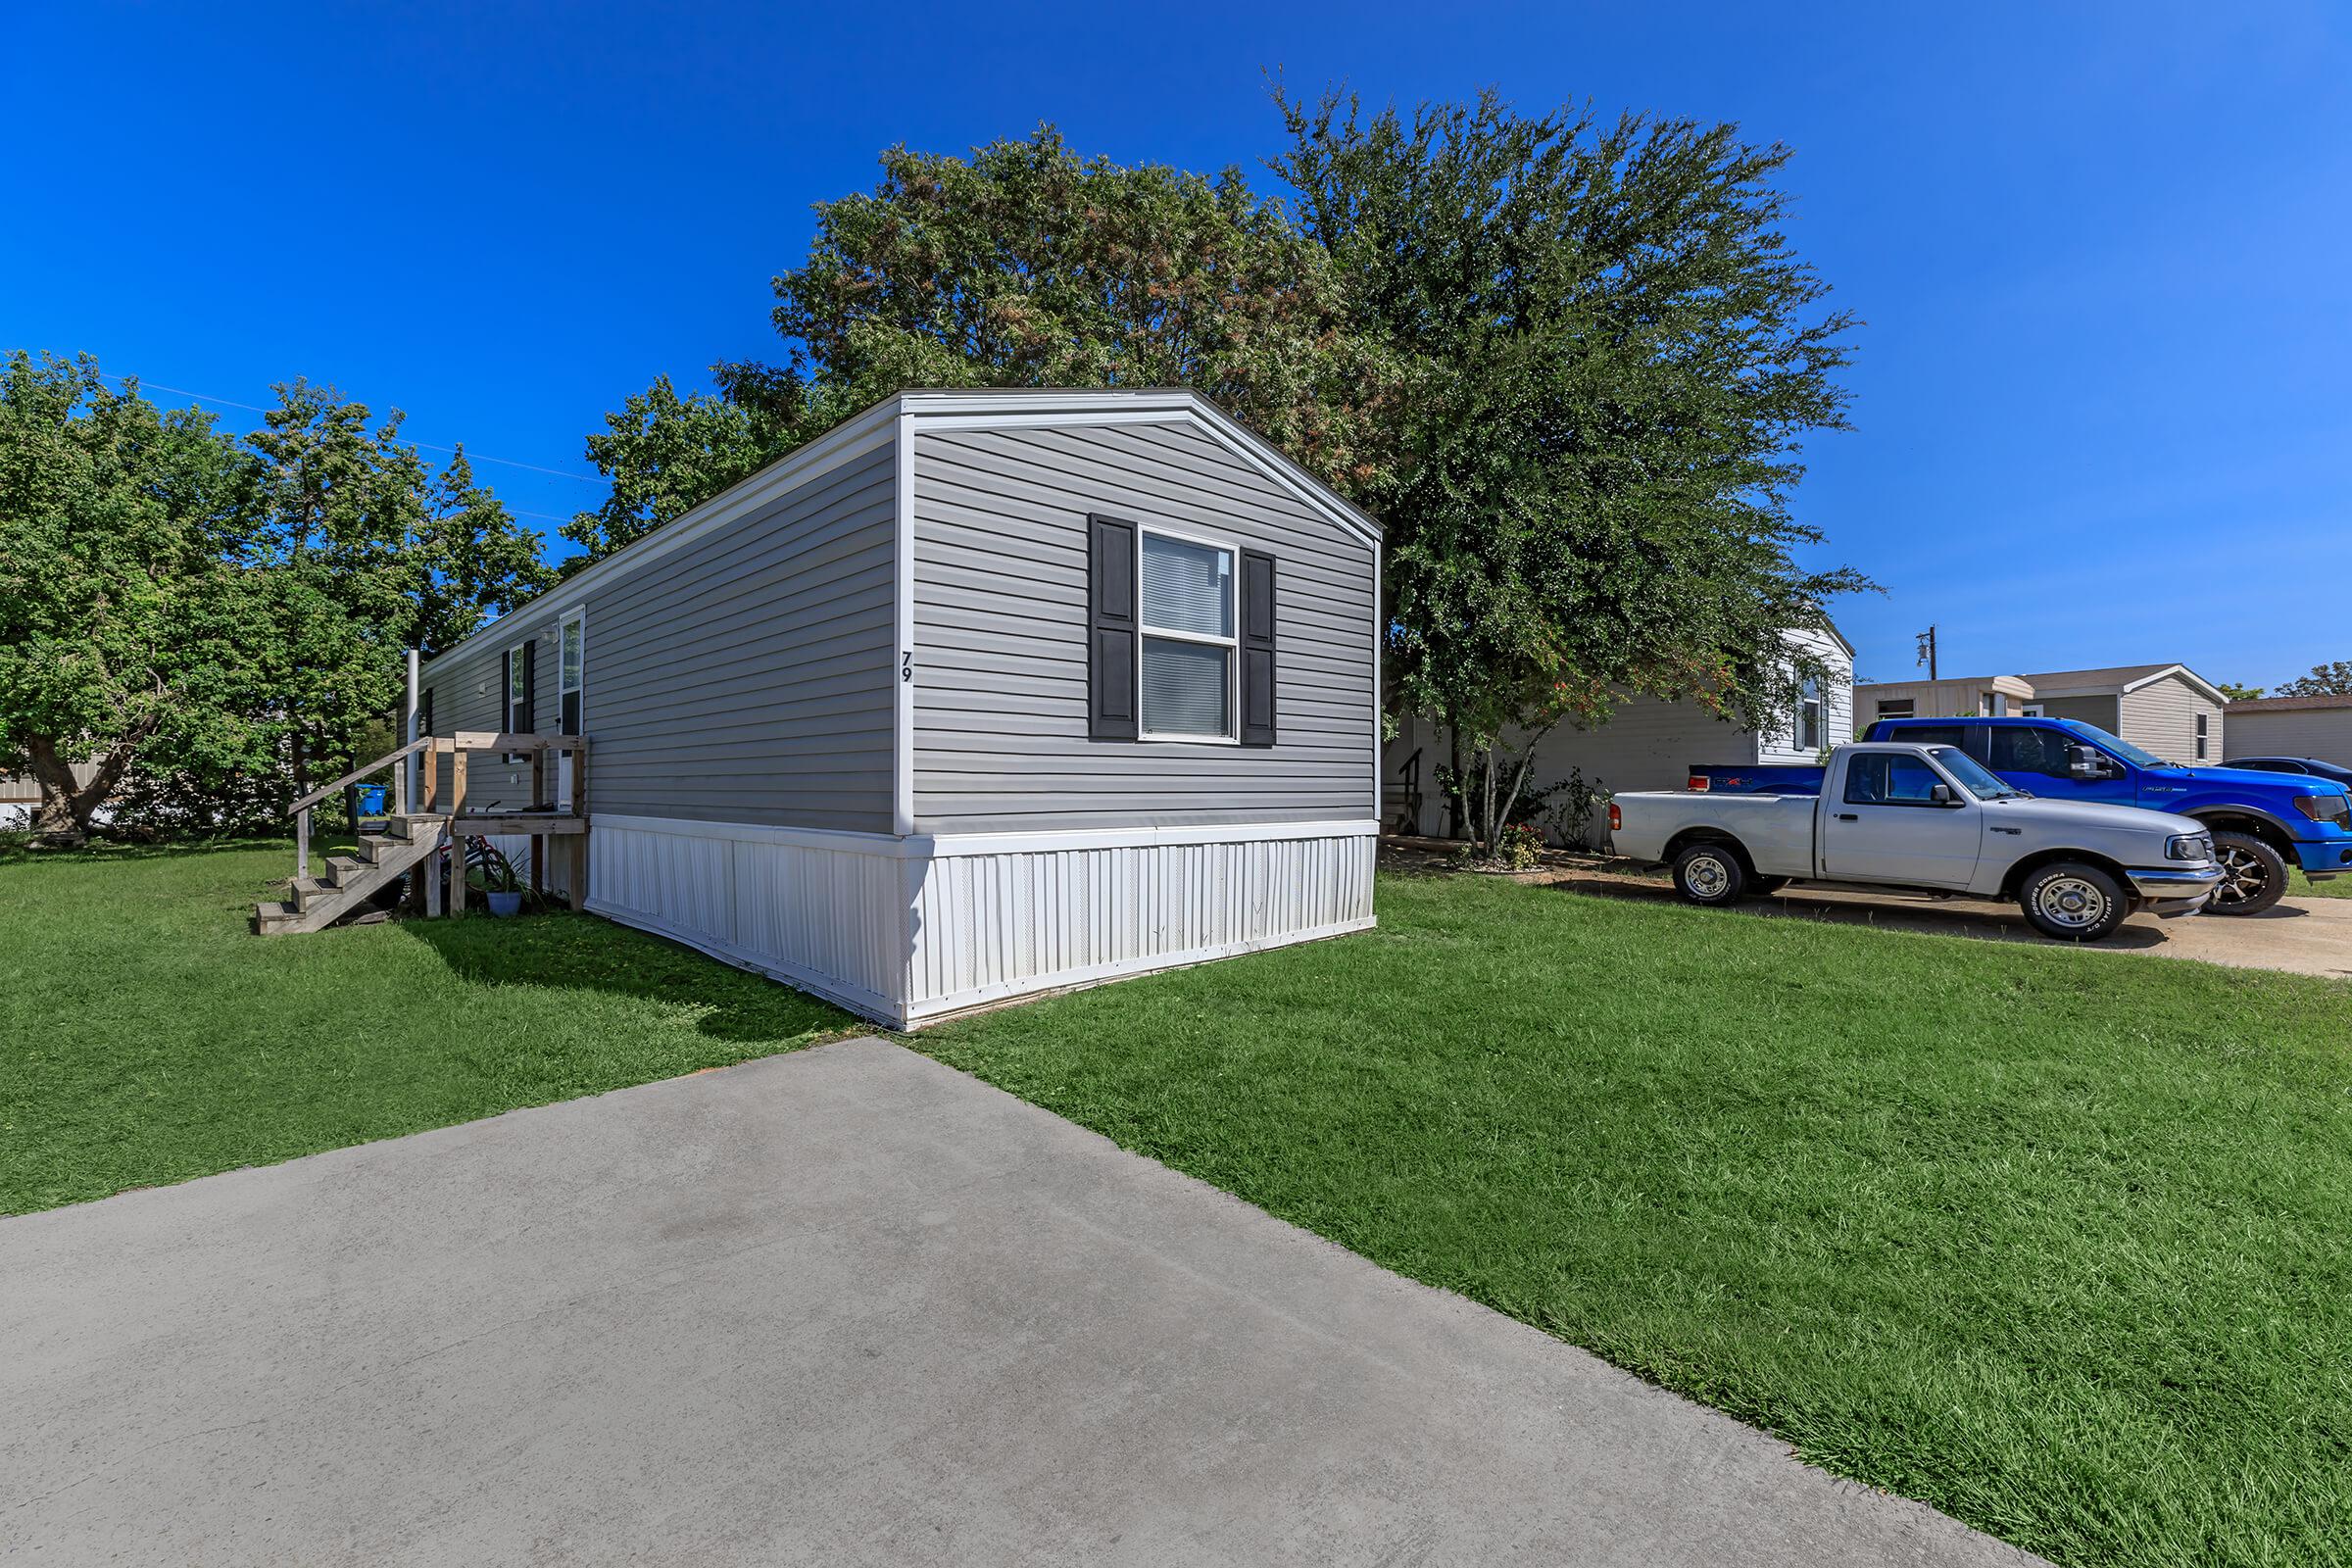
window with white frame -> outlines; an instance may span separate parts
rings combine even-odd
[[[2195,717],[2195,760],[2204,761],[2209,759],[2209,733],[2210,714],[2198,713]]]
[[[559,690],[560,708],[559,728],[564,734],[574,735],[580,734],[584,641],[584,619],[581,612],[573,611],[561,621],[559,636]]]
[[[510,650],[506,662],[507,692],[506,697],[505,727],[511,732],[520,732],[529,729],[527,671],[528,653],[526,645],[518,644]]]
[[[1823,692],[1820,677],[1808,674],[1802,682],[1796,745],[1799,750],[1816,751],[1821,748],[1823,731]]]
[[[1236,593],[1235,551],[1206,542],[1146,530],[1142,533],[1140,585],[1141,656],[1139,662],[1141,733],[1147,739],[1233,740],[1235,736]]]

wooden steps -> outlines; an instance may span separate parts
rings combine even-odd
[[[384,834],[363,835],[353,857],[328,857],[321,876],[296,879],[290,885],[290,901],[257,903],[254,921],[256,931],[263,935],[298,934],[318,931],[366,906],[374,894],[432,856],[446,840],[447,819],[436,816],[410,815],[388,818]]]

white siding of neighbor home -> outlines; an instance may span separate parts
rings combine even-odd
[[[1071,427],[920,430],[914,439],[914,825],[918,831],[955,832],[1372,819],[1377,753],[1373,656],[1377,594],[1373,544],[1298,498],[1191,423],[1173,420]],[[1261,749],[1219,744],[1090,740],[1088,719],[1087,516],[1093,512],[1271,554],[1277,562],[1277,745]]]
[[[2167,760],[2189,765],[2218,765],[2224,759],[2224,707],[2197,689],[2176,672],[2120,696],[2120,736]],[[2206,754],[2201,760],[2196,752],[2195,721],[2200,713],[2210,721]]]
[[[1823,714],[1820,746],[1803,748],[1797,741],[1797,721],[1794,717],[1775,730],[1758,736],[1756,760],[1767,762],[1807,762],[1816,760],[1823,749],[1851,743],[1854,733],[1854,709],[1852,657],[1837,639],[1819,630],[1806,629],[1788,632],[1789,642],[1823,662],[1829,669],[1823,680]]]
[[[2228,758],[2276,757],[2310,758],[2352,768],[2352,704],[2334,708],[2263,710],[2232,706],[2228,713],[2229,739]]]

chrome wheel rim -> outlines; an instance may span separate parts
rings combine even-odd
[[[2101,890],[2083,878],[2073,876],[2058,876],[2042,884],[2035,894],[2035,908],[2050,924],[2072,931],[2088,930],[2098,925],[2108,914],[2108,899]]]
[[[1730,873],[1726,863],[1712,856],[1701,856],[1687,862],[1685,870],[1686,885],[1694,897],[1704,900],[1720,899],[1729,891]]]
[[[2215,904],[2237,904],[2251,901],[2265,890],[2268,880],[2267,871],[2260,859],[2250,851],[2241,846],[2229,846],[2218,849],[2216,858],[2224,877],[2212,896]]]

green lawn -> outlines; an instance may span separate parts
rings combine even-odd
[[[2352,1558],[2352,985],[2119,955],[1990,944],[1575,895],[1497,879],[1387,877],[1379,931],[1103,988],[965,1020],[914,1045],[1400,1271],[1475,1298],[1785,1437],[1815,1463],[1936,1505],[2064,1564],[2309,1564]],[[831,1007],[606,922],[568,916],[387,925],[266,941],[245,932],[249,902],[288,869],[283,847],[0,859],[0,1211],[28,1209],[414,1130],[790,1049],[854,1025]]]
[[[2314,882],[2304,876],[2300,870],[2290,870],[2290,888],[2286,897],[2290,899],[2315,898],[2352,898],[2352,875],[2334,877],[2324,881]]]
[[[1935,1505],[2063,1564],[2309,1564],[2352,1561],[2352,986],[2170,960],[2004,946],[1584,897],[1494,879],[1384,879],[1377,933],[1101,989],[967,1021],[919,1039],[921,1049],[1410,1276],[1467,1295],[1785,1437],[1814,1463]]]
[[[463,1121],[771,1054],[842,1031],[855,1021],[831,1006],[660,941],[583,915],[378,924],[303,937],[256,938],[246,927],[253,901],[291,870],[290,845],[205,850],[103,850],[86,855],[0,857],[0,1213],[24,1211]]]

